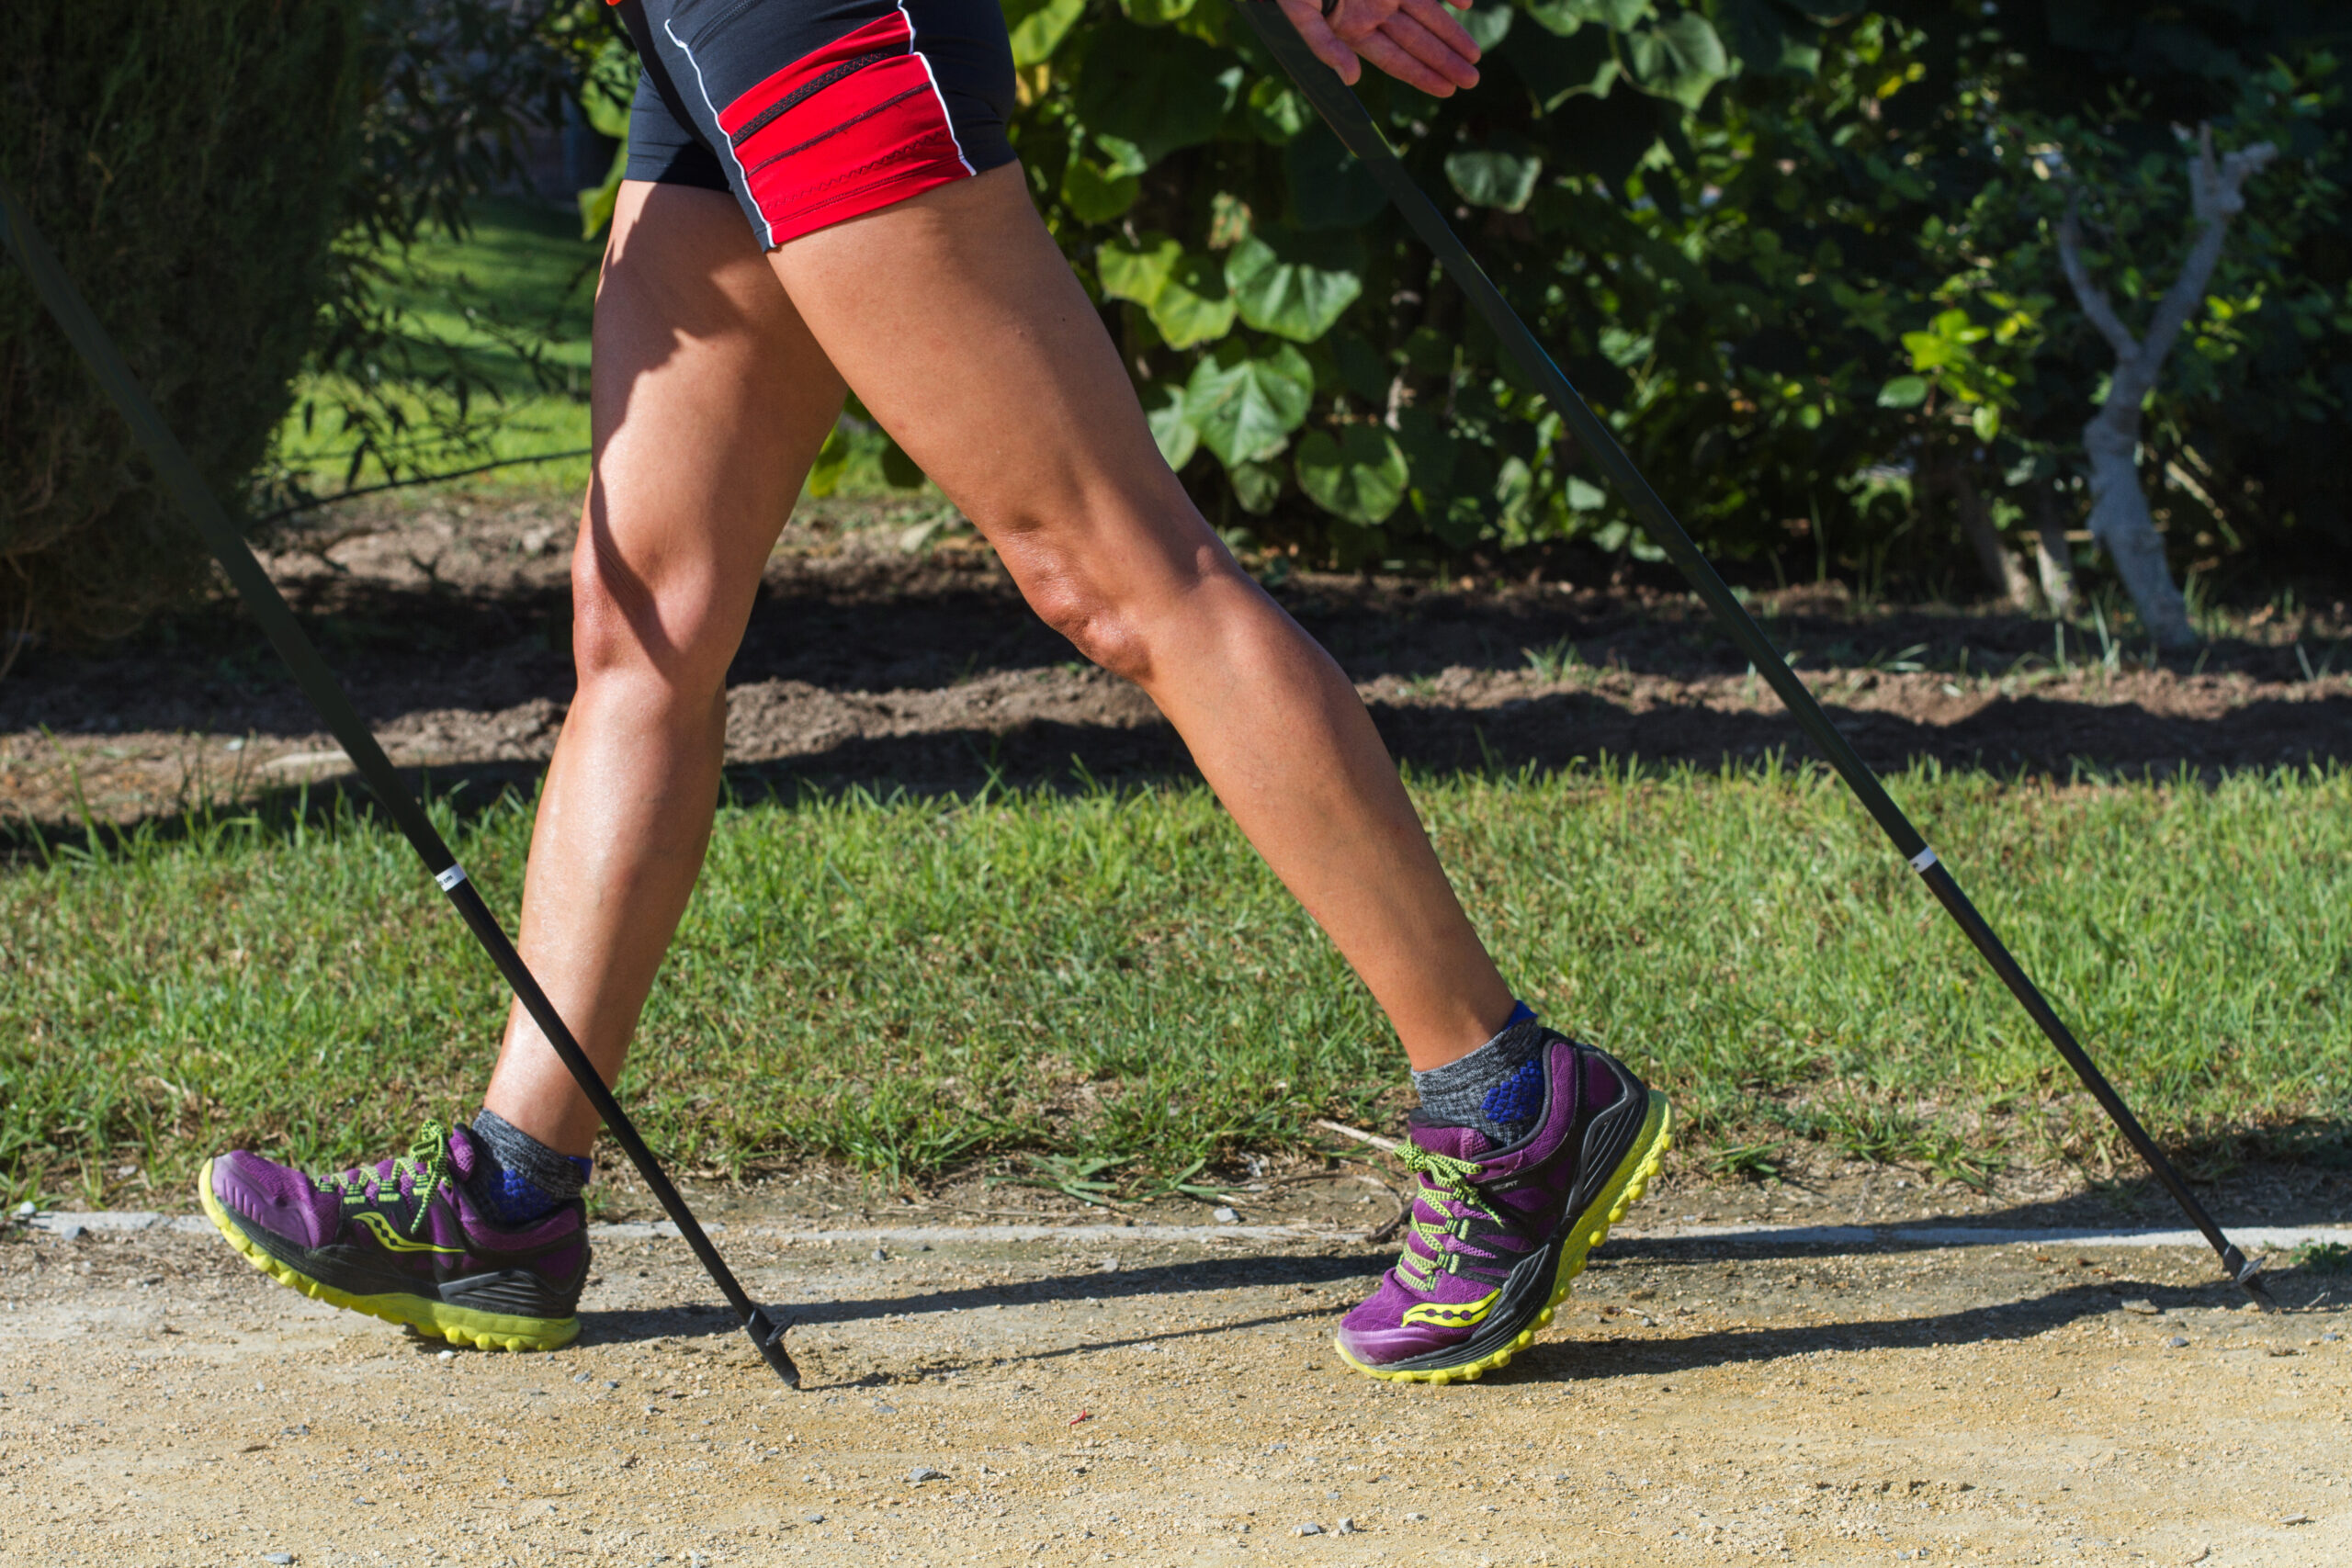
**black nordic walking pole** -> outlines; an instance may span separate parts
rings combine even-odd
[[[204,536],[252,614],[376,797],[432,874],[740,1318],[763,1358],[789,1387],[799,1387],[798,1372],[782,1342],[786,1325],[751,1300],[546,996],[502,927],[390,762],[214,495],[137,382],[24,209],[0,186],[0,234],[30,276],[36,291],[119,410],[159,477]]]
[[[1830,763],[2217,1253],[2226,1272],[2260,1303],[2267,1302],[2259,1258],[2250,1260],[2230,1241],[1901,809],[1687,535],[1602,422],[1595,415],[1411,178],[1352,91],[1310,51],[1274,0],[1245,0],[1236,7],[1352,155],[1363,164],[1521,369],[1562,417],[1581,445]]]

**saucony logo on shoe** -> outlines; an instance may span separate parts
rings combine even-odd
[[[402,1235],[384,1214],[371,1211],[363,1211],[353,1216],[386,1249],[400,1253],[436,1253],[455,1256],[463,1255],[465,1248],[443,1246],[424,1239]]]

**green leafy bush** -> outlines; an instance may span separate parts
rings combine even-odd
[[[1728,556],[1790,555],[1806,570],[1937,588],[1975,570],[1954,497],[1978,498],[2022,547],[2037,516],[2080,517],[2079,428],[2102,370],[2093,337],[2060,293],[2047,224],[2018,193],[2015,149],[2056,115],[2128,140],[2188,111],[2240,136],[2231,104],[2270,94],[2274,54],[2309,59],[2302,83],[2324,81],[2334,23],[2320,14],[2256,24],[2196,6],[2197,72],[2152,45],[2122,51],[2091,3],[1985,11],[1973,0],[1898,0],[1865,11],[1812,0],[1485,0],[1464,19],[1487,53],[1478,88],[1439,102],[1368,72],[1358,94],[1499,286],[1705,545]],[[1004,0],[1021,79],[1015,140],[1047,220],[1107,311],[1165,453],[1215,521],[1349,565],[1566,537],[1653,558],[1623,511],[1583,475],[1577,446],[1234,14],[1239,0]],[[2271,183],[2302,216],[2243,224],[2233,266],[2283,276],[2262,299],[2218,299],[2233,327],[2200,337],[2198,372],[2162,390],[2156,428],[2194,469],[2245,442],[2231,411],[2291,360],[2297,422],[2337,417],[2352,387],[2345,281],[2324,267],[2292,288],[2333,209],[2320,198],[2342,175],[2344,103],[2298,87],[2297,174]],[[2218,522],[2168,502],[2180,547],[2278,536],[2256,477]]]
[[[1224,0],[1005,0],[1023,100],[1014,136],[1042,207],[1079,271],[1111,309],[1162,449],[1219,522],[1353,562],[1602,530],[1602,495],[1578,478],[1556,413],[1514,380],[1493,341]],[[1680,127],[1742,67],[1717,20],[1736,16],[1735,39],[1771,68],[1821,35],[1800,7],[1769,0],[1721,0],[1706,9],[1659,0],[1548,0],[1544,5],[1483,5],[1465,19],[1488,55],[1479,89],[1442,103],[1369,73],[1359,90],[1419,182],[1449,204],[1498,284],[1595,392],[1621,395],[1647,343],[1597,355],[1596,331],[1615,316],[1645,317],[1659,297],[1579,275],[1578,251],[1598,240],[1645,268],[1681,271],[1669,235],[1643,233],[1626,214],[1659,205],[1646,164],[1692,155]]]
[[[355,148],[357,7],[333,0],[289,6],[272,0],[36,0],[11,14],[9,48],[0,68],[0,174],[40,224],[129,363],[217,491],[233,497],[263,459],[312,336]],[[118,634],[202,577],[203,547],[132,453],[129,434],[13,264],[0,264],[0,661],[29,633],[78,641]]]

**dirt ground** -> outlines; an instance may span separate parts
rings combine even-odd
[[[1503,1373],[1451,1389],[1383,1385],[1347,1371],[1328,1349],[1330,1327],[1394,1254],[1336,1223],[857,1227],[805,1216],[813,1200],[732,1204],[718,1239],[759,1298],[790,1305],[804,1390],[783,1391],[731,1325],[682,1244],[640,1223],[602,1230],[579,1345],[547,1356],[454,1351],[307,1301],[266,1280],[195,1221],[75,1234],[73,1215],[0,1232],[0,1560],[12,1564],[1069,1563],[2131,1563],[2324,1565],[2352,1558],[2352,1487],[2342,1461],[2352,1409],[2351,1282],[2290,1269],[2278,1277],[2279,1313],[2249,1312],[2200,1249],[2098,1241],[2092,1198],[2024,1213],[2040,1232],[1899,1228],[1939,1207],[1883,1179],[1875,1202],[1790,1190],[1668,1188],[1600,1251],[1552,1330]],[[1791,1224],[1732,1232],[1682,1205],[1793,1209]],[[1341,1211],[1366,1194],[1335,1171],[1330,1190],[1290,1213]]]
[[[1190,775],[1184,750],[1142,696],[1082,663],[1023,607],[991,552],[950,519],[869,506],[813,512],[786,529],[730,679],[729,758],[738,787],[860,782],[884,788],[971,790],[994,777],[1012,784]],[[1895,769],[1917,758],[2065,777],[2076,769],[2205,773],[2352,756],[2352,625],[2342,604],[2255,618],[2192,660],[2159,667],[2025,615],[1858,608],[1835,585],[1758,593],[1753,605],[1873,765]],[[1607,755],[1709,766],[1806,746],[1774,700],[1686,594],[1544,578],[1448,583],[1289,573],[1273,591],[1354,676],[1397,756],[1423,769],[1561,764]],[[333,547],[269,561],[397,762],[433,770],[437,784],[530,784],[554,744],[569,698],[570,503],[552,499],[440,502],[342,516]],[[33,647],[0,683],[0,818],[64,827],[89,818],[123,823],[344,774],[344,760],[243,616],[225,609],[183,618],[102,658]]]
[[[0,1225],[0,1562],[405,1564],[888,1562],[2041,1563],[2324,1564],[2352,1560],[2346,1279],[2287,1271],[2277,1314],[2249,1314],[2200,1248],[2114,1245],[2118,1227],[2178,1224],[2156,1194],[2018,1168],[1982,1195],[1863,1167],[1763,1186],[1712,1187],[1674,1169],[1530,1354],[1481,1384],[1396,1388],[1350,1374],[1328,1350],[1330,1325],[1393,1257],[1394,1182],[1371,1165],[1253,1173],[1236,1224],[1173,1206],[1105,1222],[1044,1195],[968,1184],[918,1195],[869,1192],[825,1174],[696,1199],[755,1294],[793,1307],[805,1390],[783,1392],[734,1330],[688,1255],[615,1182],[578,1347],[545,1357],[451,1352],[276,1288],[208,1234],[183,1229]],[[851,782],[921,790],[1189,774],[1182,749],[1140,697],[1084,667],[1024,610],[988,551],[933,518],[867,512],[790,528],[730,681],[729,760],[738,786]],[[2344,609],[2249,626],[2186,667],[2148,669],[2021,615],[1867,611],[1815,588],[1756,600],[1874,764],[1929,758],[2029,773],[2226,771],[2352,756],[2352,669]],[[1430,770],[1633,755],[1705,767],[1803,743],[1687,599],[1600,582],[1418,583],[1299,574],[1274,591],[1357,679],[1397,754]],[[569,699],[567,507],[506,500],[364,514],[329,556],[272,561],[396,760],[456,782],[528,784],[551,748]],[[248,627],[228,614],[187,619],[102,659],[34,647],[0,682],[0,819],[138,821],[342,774],[342,760]],[[2212,1201],[2232,1224],[2328,1224],[2346,1216],[2345,1181],[2329,1172],[2245,1168]]]

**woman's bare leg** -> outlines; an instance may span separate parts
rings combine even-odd
[[[773,542],[841,402],[842,376],[993,543],[1034,608],[1099,664],[1140,684],[1169,717],[1244,832],[1349,959],[1391,1018],[1415,1067],[1442,1066],[1484,1043],[1510,1015],[1513,999],[1463,913],[1359,697],[1334,662],[1238,567],[1165,467],[1102,325],[1008,166],[795,241],[762,262],[731,202],[715,193],[625,183],[596,311],[594,400],[598,457],[573,568],[580,684],[542,794],[525,896],[522,951],[594,1062],[612,1078],[700,867],[715,805],[724,732],[724,681]],[[585,1153],[595,1118],[538,1032],[516,1007],[486,1106],[552,1148]]]
[[[595,307],[592,394],[595,466],[573,560],[574,649],[580,680],[540,797],[525,890],[521,949],[561,1015],[610,1082],[701,867],[718,793],[725,721],[724,675],[741,640],[769,553],[842,401],[842,384],[770,272],[733,199],[719,192],[628,181],[622,186]],[[515,1005],[486,1107],[553,1149],[585,1155],[597,1134],[597,1119],[537,1029]]]
[[[1514,1000],[1460,907],[1361,699],[1336,664],[1235,563],[1163,462],[1106,332],[1030,203],[1019,167],[1007,165],[788,243],[768,258],[817,342],[868,408],[994,545],[1032,606],[1097,663],[1140,684],[1171,722],[1242,831],[1340,948],[1389,1015],[1415,1067],[1431,1068],[1475,1050],[1507,1021]]]

